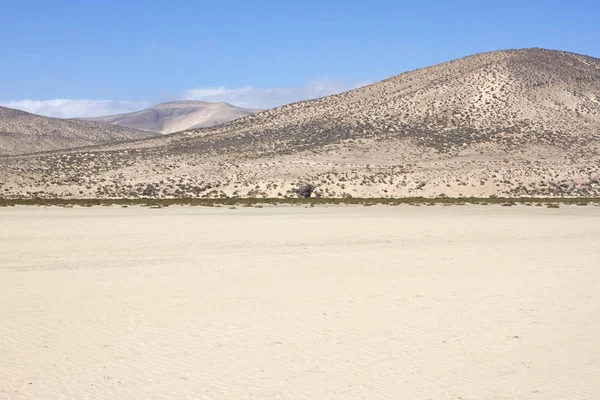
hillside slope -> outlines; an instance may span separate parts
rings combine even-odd
[[[12,155],[56,150],[139,139],[152,137],[156,134],[99,123],[67,119],[60,119],[45,117],[0,106],[0,155]]]
[[[600,60],[572,53],[539,49],[523,49],[480,54],[407,73],[346,93],[287,105],[215,127],[189,131],[145,141],[97,148],[94,152],[69,154],[69,163],[62,163],[60,155],[18,161],[21,165],[47,165],[46,170],[27,167],[27,178],[17,178],[11,165],[4,167],[5,196],[31,192],[57,177],[44,171],[57,169],[74,182],[101,175],[104,181],[93,178],[90,190],[84,190],[82,196],[97,197],[113,196],[120,197],[152,196],[157,197],[292,196],[294,188],[303,182],[314,183],[317,195],[333,197],[460,196],[600,196]],[[39,196],[74,196],[75,186],[48,185]]]
[[[302,102],[267,111],[216,129],[197,132],[202,136],[209,134],[242,138],[259,145],[254,151],[266,151],[273,142],[288,149],[315,148],[349,138],[415,138],[420,144],[444,151],[459,145],[491,142],[507,146],[518,146],[528,143],[545,143],[568,147],[596,138],[600,127],[600,60],[571,53],[538,49],[527,49],[481,54],[411,72],[356,90],[320,99]],[[186,145],[195,141],[188,139]]]
[[[175,101],[161,104],[141,111],[123,114],[90,118],[85,120],[112,124],[142,130],[166,134],[185,130],[216,126],[227,122],[253,114],[259,111],[237,107],[227,103],[216,103],[197,101]]]

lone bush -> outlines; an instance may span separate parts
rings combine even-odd
[[[315,189],[315,186],[311,184],[305,184],[297,188],[292,189],[292,192],[298,195],[298,197],[307,198],[311,197],[312,194]]]

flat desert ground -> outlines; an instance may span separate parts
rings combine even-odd
[[[219,208],[171,207],[157,210],[140,207],[58,208],[12,207],[0,209],[0,398],[15,399],[588,399],[600,399],[600,207],[559,207],[444,206],[374,206]]]

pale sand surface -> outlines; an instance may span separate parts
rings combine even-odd
[[[0,212],[0,398],[19,399],[280,399],[600,399],[600,207],[563,207],[559,209],[490,206],[418,207],[358,207],[268,207],[261,209],[170,208],[157,210],[142,208],[2,208]]]

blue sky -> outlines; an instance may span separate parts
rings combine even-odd
[[[571,51],[600,57],[600,2],[583,0],[573,2],[549,0],[543,1],[369,1],[201,1],[110,0],[98,1],[34,0],[25,2],[4,2],[0,8],[0,45],[3,55],[0,65],[0,104],[53,116],[76,117],[129,111],[165,101],[183,99],[224,100],[241,106],[263,108],[345,90],[407,71],[476,53],[510,48],[541,47]]]

